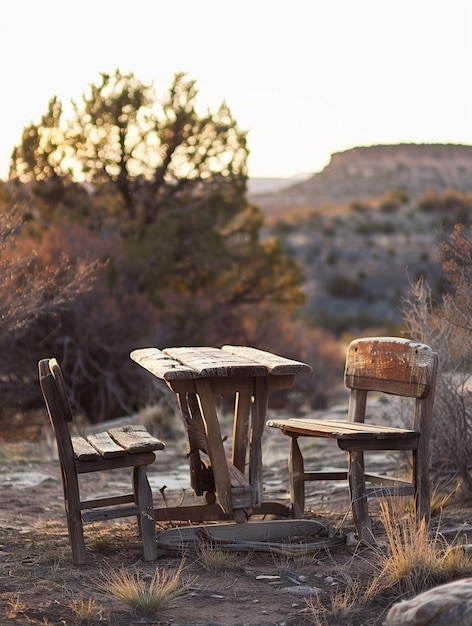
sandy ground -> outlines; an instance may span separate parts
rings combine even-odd
[[[385,540],[376,505],[371,507],[379,546],[372,548],[350,541],[354,529],[349,507],[347,487],[344,483],[307,483],[307,518],[318,521],[332,536],[335,532],[349,540],[332,547],[288,557],[275,551],[245,552],[234,564],[232,556],[220,571],[209,571],[193,545],[187,546],[183,578],[188,584],[186,594],[150,618],[141,616],[102,589],[103,577],[124,568],[139,575],[146,582],[155,571],[175,571],[183,559],[180,551],[162,549],[156,562],[146,563],[141,560],[141,547],[134,520],[86,525],[86,541],[89,557],[87,565],[72,567],[66,529],[61,481],[54,442],[46,429],[44,435],[34,442],[3,441],[0,448],[0,624],[85,625],[106,624],[110,625],[155,624],[179,626],[281,626],[312,624],[368,625],[384,623],[388,607],[399,598],[387,593],[365,605],[351,606],[347,616],[332,608],[333,598],[354,590],[372,578],[376,567],[376,554],[384,548]],[[156,507],[164,506],[161,489],[172,502],[193,500],[183,442],[169,442],[149,473]],[[265,499],[288,503],[287,439],[276,429],[266,429],[263,448]],[[307,457],[323,468],[343,465],[344,457],[333,442],[308,441]],[[109,478],[82,477],[83,494],[98,496],[111,490]],[[443,526],[469,523],[472,512],[465,509],[441,520]],[[373,459],[375,469],[398,466],[392,457],[377,454]],[[113,486],[118,487],[129,483],[129,475],[120,471],[113,477]],[[158,533],[168,530],[173,524],[158,524]],[[88,615],[83,612],[87,602],[90,609]]]

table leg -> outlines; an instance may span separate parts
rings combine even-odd
[[[249,449],[249,480],[252,488],[253,506],[257,508],[261,506],[263,498],[262,455],[262,436],[265,424],[268,403],[269,391],[269,377],[255,377],[255,391],[250,432]]]
[[[252,394],[249,392],[237,392],[236,395],[233,431],[232,462],[235,467],[243,474],[245,474],[245,468],[248,443],[248,436],[249,420],[252,403]]]
[[[214,399],[211,383],[208,379],[195,380],[195,387],[197,392],[203,420],[207,437],[208,449],[208,454],[213,471],[214,479],[218,500],[224,511],[229,514],[232,514],[231,482],[225,453],[223,445],[220,426],[216,409]]]

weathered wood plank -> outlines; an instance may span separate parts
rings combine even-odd
[[[221,395],[239,392],[247,392],[253,395],[255,387],[255,381],[256,377],[250,376],[245,376],[236,375],[212,379],[212,388],[215,395]],[[192,379],[166,380],[167,384],[170,389],[176,393],[196,393],[195,381],[198,377]],[[292,387],[295,381],[295,374],[279,375],[269,375],[269,385],[271,390],[280,389],[284,389]]]
[[[224,511],[230,514],[233,513],[231,494],[231,481],[226,457],[222,441],[221,431],[215,406],[213,394],[210,381],[207,379],[196,380],[197,393],[206,432],[208,447],[208,455],[210,459],[218,500]]]
[[[366,482],[364,470],[364,461],[363,450],[350,452],[348,456],[348,479],[351,498],[352,513],[354,521],[359,538],[363,539],[368,543],[373,543],[373,539],[371,522],[368,510],[368,506],[366,488]]]
[[[238,524],[231,523],[225,524],[182,527],[163,531],[157,538],[158,545],[165,548],[181,548],[184,544],[195,542],[201,537],[206,537],[210,540],[221,542],[221,547],[225,549],[252,550],[267,552],[279,552],[287,554],[305,553],[344,544],[346,539],[344,535],[338,535],[332,538],[328,537],[327,529],[313,520],[271,520],[254,523]]]
[[[163,351],[172,358],[196,371],[200,377],[252,376],[264,376],[268,374],[267,367],[259,363],[232,354],[226,353],[220,349],[209,347],[177,347],[175,348],[167,348]]]
[[[351,341],[346,358],[345,383],[347,387],[352,388],[383,392],[419,398],[425,398],[430,391],[431,375],[435,365],[436,355],[430,347],[420,343],[403,338],[391,338],[382,337],[369,340],[363,339]]]
[[[104,460],[99,454],[97,460],[83,461],[75,460],[75,473],[80,474],[115,469],[135,467],[143,464],[143,466],[152,464],[155,460],[155,452],[144,452],[142,453],[128,454],[122,457],[112,457]]]
[[[182,364],[176,360],[169,357],[169,355],[156,348],[144,348],[135,350],[130,353],[130,358],[159,378],[168,381],[183,379],[191,379],[196,378],[200,375],[192,368]]]
[[[305,363],[285,358],[269,352],[250,347],[240,346],[225,345],[220,349],[224,352],[250,360],[265,366],[271,374],[289,374],[303,372],[312,372],[311,366]]]
[[[100,432],[87,436],[87,440],[92,446],[103,458],[107,458],[120,456],[124,456],[128,453],[113,440],[107,432]]]
[[[100,455],[91,445],[87,440],[82,437],[71,437],[71,440],[75,458],[80,461],[98,461],[102,459]]]
[[[269,389],[268,378],[256,379],[256,388],[253,407],[252,408],[252,417],[249,438],[249,477],[252,487],[253,506],[258,507],[262,502],[263,494],[262,455],[262,446],[261,442],[263,433],[268,402]]]
[[[293,434],[310,436],[343,439],[369,438],[374,439],[405,438],[405,439],[418,437],[418,433],[412,430],[354,422],[331,420],[326,421],[322,420],[300,419],[299,418],[284,420],[272,419],[267,421],[268,426],[279,428],[287,434],[293,433]]]
[[[139,453],[164,449],[165,444],[151,435],[144,426],[138,425],[130,425],[122,427],[109,429],[109,436],[120,446],[130,453]]]
[[[252,397],[250,393],[239,391],[236,393],[233,426],[233,438],[232,463],[244,474],[246,467],[246,460],[248,448],[249,432],[249,420],[251,412],[252,402]]]
[[[249,494],[251,490],[251,486],[248,479],[244,475],[239,469],[234,466],[231,462],[227,461],[229,475],[230,477],[231,488],[236,488],[247,489]]]

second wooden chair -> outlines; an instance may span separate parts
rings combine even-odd
[[[429,474],[431,418],[434,398],[437,367],[437,354],[427,345],[403,338],[387,337],[369,337],[355,340],[349,345],[346,358],[344,379],[346,385],[351,391],[347,421],[311,419],[272,419],[267,422],[268,426],[278,428],[290,438],[289,470],[292,512],[297,517],[304,516],[305,498],[304,485],[306,481],[323,480],[349,480],[352,513],[358,536],[369,542],[373,540],[367,501],[368,496],[413,495],[418,517],[428,519],[430,514],[430,491]],[[392,426],[365,424],[367,395],[369,391],[412,398],[414,405],[410,428],[397,428]],[[339,447],[348,453],[348,470],[335,472],[305,471],[303,455],[298,442],[299,437],[335,438]],[[412,474],[410,482],[394,477],[366,473],[364,467],[364,450],[408,450],[412,452]],[[366,482],[374,486],[367,487]]]

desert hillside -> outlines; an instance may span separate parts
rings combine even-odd
[[[472,210],[472,146],[403,144],[388,146],[360,147],[333,155],[329,164],[323,171],[303,181],[270,194],[252,196],[252,200],[264,211],[268,222],[267,235],[278,235],[284,243],[286,250],[302,264],[307,301],[304,312],[313,323],[326,326],[338,333],[346,331],[359,332],[367,328],[393,328],[402,323],[402,299],[408,294],[410,283],[424,275],[434,291],[440,293],[442,278],[441,269],[437,261],[437,239],[458,221],[469,223]]]
[[[332,155],[329,163],[322,171],[297,182],[287,178],[285,185],[279,183],[274,193],[251,193],[252,197],[260,207],[268,211],[277,206],[307,206],[316,207],[328,203],[342,204],[354,200],[360,200],[382,195],[391,189],[402,190],[413,200],[426,192],[440,193],[446,189],[455,189],[462,192],[472,192],[472,146],[465,145],[421,144],[400,144],[358,147]],[[258,188],[255,182],[252,189],[257,192]]]

